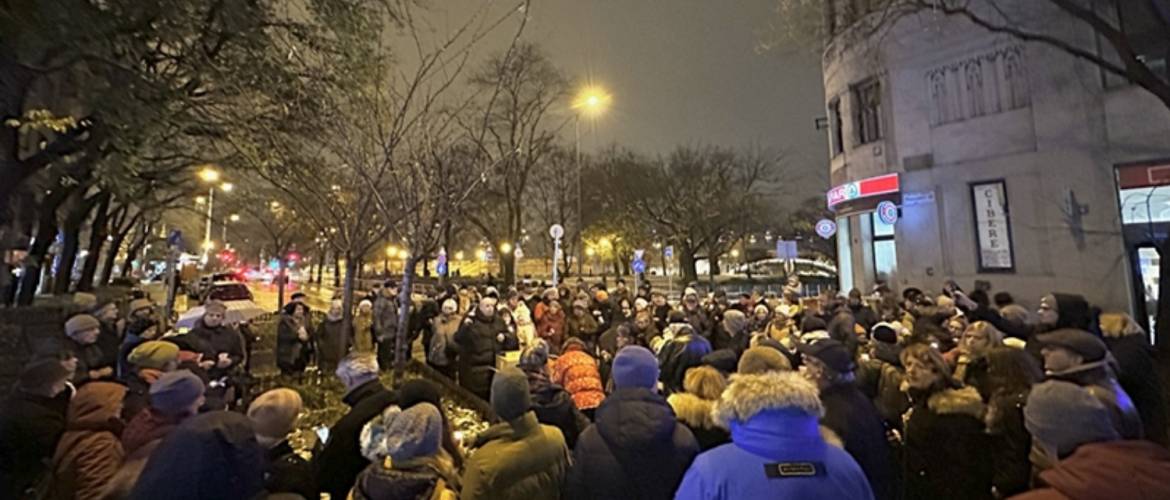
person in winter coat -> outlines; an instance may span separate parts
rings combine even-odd
[[[518,351],[520,347],[519,339],[516,332],[517,328],[510,309],[505,306],[498,306],[497,310],[497,314],[505,327],[504,335],[505,337],[500,346],[500,351]]]
[[[106,358],[97,343],[101,327],[100,322],[91,315],[81,314],[69,318],[65,325],[65,336],[61,341],[62,350],[70,352],[77,360],[77,366],[73,376],[72,383],[77,386],[90,381],[99,380],[113,380],[116,369],[114,364],[106,365],[102,363]]]
[[[693,288],[688,287],[684,292],[681,309],[684,315],[686,322],[690,324],[694,332],[698,335],[709,339],[713,326],[713,324],[708,315],[700,305],[697,291]]]
[[[353,320],[354,330],[354,351],[365,353],[375,352],[373,328],[373,302],[369,300],[363,299],[359,304]]]
[[[1100,399],[1111,411],[1114,424],[1124,439],[1141,439],[1143,430],[1141,419],[1132,400],[1118,382],[1109,363],[1107,347],[1102,340],[1086,331],[1071,329],[1060,329],[1036,336],[1036,342],[1043,346],[1040,350],[1044,360],[1045,375],[1048,379],[1063,380],[1085,387],[1092,394]]]
[[[614,360],[613,371],[614,391],[598,409],[596,421],[581,434],[573,453],[573,467],[570,471],[565,490],[566,499],[667,499],[672,498],[684,473],[700,449],[690,429],[678,422],[672,408],[655,390],[659,376],[657,360],[649,350],[638,346],[631,346],[620,350]]]
[[[277,329],[277,344],[276,355],[278,367],[284,375],[302,374],[313,352],[312,338],[308,328],[309,307],[299,302],[289,302],[283,309]]]
[[[454,338],[462,323],[462,319],[458,313],[458,305],[455,299],[449,298],[443,301],[440,314],[431,320],[431,326],[433,333],[431,337],[431,344],[428,348],[427,361],[429,365],[452,380],[456,380],[457,346]]]
[[[1078,499],[1097,499],[1138,500],[1170,498],[1170,484],[1165,479],[1170,476],[1170,453],[1164,448],[1146,440],[1124,440],[1111,424],[1110,411],[1099,399],[1077,385],[1060,381],[1047,381],[1033,387],[1024,410],[1026,426],[1039,453],[1038,461],[1043,464],[1038,481],[1040,488],[1012,497],[1019,500]]]
[[[126,457],[103,493],[102,498],[112,500],[127,498],[156,448],[179,424],[196,414],[204,402],[205,386],[203,380],[188,370],[180,370],[163,374],[150,387],[150,406],[137,414],[127,424],[121,433],[121,445]]]
[[[962,387],[952,377],[949,367],[938,352],[926,344],[916,343],[905,347],[900,356],[906,371],[905,385],[912,404],[904,417],[903,472],[905,500],[932,499],[991,499],[991,441],[984,431],[982,399],[974,388]]]
[[[226,306],[222,302],[216,301],[210,301],[204,305],[205,313],[188,334],[199,339],[205,349],[203,359],[208,375],[211,379],[218,379],[242,369],[245,359],[244,340],[238,329],[225,323]]]
[[[1101,328],[1105,342],[1118,365],[1117,379],[1124,391],[1131,397],[1143,423],[1143,434],[1146,439],[1165,446],[1170,445],[1170,439],[1167,435],[1168,420],[1164,389],[1153,359],[1148,339],[1141,327],[1128,315],[1123,312],[1101,316]]]
[[[112,478],[122,462],[124,454],[119,438],[123,425],[120,416],[126,391],[124,386],[109,382],[94,382],[81,387],[71,400],[65,431],[58,443],[52,466],[53,481],[48,498],[67,500],[92,500],[99,499],[107,482]]]
[[[503,343],[507,338],[507,327],[497,314],[496,309],[498,300],[493,296],[484,296],[475,311],[469,314],[455,335],[455,340],[459,348],[459,384],[485,401],[489,398],[491,383],[497,356],[502,350]]]
[[[221,500],[254,498],[264,490],[264,451],[258,443],[250,422],[245,415],[224,411],[214,411],[192,417],[176,428],[158,447],[152,455],[130,495],[131,500],[164,498],[178,500]]]
[[[516,334],[521,348],[525,347],[533,343],[536,339],[536,324],[527,305],[523,300],[519,292],[515,291],[509,293],[507,302],[508,308],[513,318],[516,328]]]
[[[306,498],[313,498],[317,493],[311,468],[308,462],[294,451],[288,440],[288,436],[294,430],[294,424],[303,407],[302,399],[297,392],[286,388],[277,388],[265,392],[254,399],[248,408],[247,415],[255,431],[257,441],[264,450],[265,466],[264,471],[265,491],[271,494],[278,493],[294,493]]]
[[[730,436],[727,430],[718,426],[715,422],[711,412],[727,385],[726,379],[720,371],[710,366],[700,366],[689,369],[684,379],[684,392],[673,393],[666,399],[680,422],[687,426],[695,437],[701,451],[705,451],[714,447],[730,442]]]
[[[1003,345],[1003,334],[988,322],[979,321],[969,325],[962,334],[957,350],[957,357],[954,372],[955,378],[967,386],[973,387],[978,391],[985,402],[989,400],[992,391],[990,387],[987,354],[993,349]]]
[[[651,296],[651,304],[649,308],[652,313],[655,325],[658,331],[664,331],[668,323],[669,315],[673,309],[666,299],[664,294],[656,291]]]
[[[569,392],[577,408],[588,415],[601,404],[605,397],[604,389],[597,361],[586,351],[587,347],[583,341],[577,338],[571,338],[565,343],[564,351],[554,363],[552,367],[550,380],[554,383],[562,386]]]
[[[379,363],[383,369],[388,369],[394,365],[395,357],[396,341],[398,330],[399,310],[400,306],[398,296],[399,290],[397,284],[393,281],[386,281],[381,288],[373,305],[373,332],[377,350]]]
[[[128,364],[132,371],[125,380],[127,390],[123,406],[122,419],[128,423],[141,411],[149,406],[149,393],[151,385],[167,372],[174,371],[178,365],[179,347],[173,343],[165,341],[147,341],[138,345],[127,357]]]
[[[811,344],[802,344],[797,347],[803,356],[802,374],[816,385],[824,408],[823,425],[834,432],[843,441],[845,449],[857,462],[865,474],[875,498],[880,499],[897,499],[897,487],[893,456],[887,439],[883,420],[871,400],[864,395],[856,385],[855,378],[856,364],[843,344],[831,338]]]
[[[54,358],[39,358],[25,365],[12,392],[0,404],[0,498],[24,500],[33,496],[28,491],[34,489],[46,473],[46,464],[52,456],[65,427],[65,412],[61,411],[55,400],[58,396],[65,394],[70,374],[60,361]]]
[[[350,353],[339,365],[336,374],[346,388],[346,393],[342,400],[351,409],[330,428],[329,437],[320,453],[314,455],[312,464],[316,475],[316,483],[321,493],[328,493],[333,498],[345,498],[353,484],[356,477],[368,463],[360,451],[360,434],[364,425],[396,401],[396,395],[384,387],[378,379],[379,370],[377,358],[373,353]]]
[[[556,427],[540,424],[531,408],[526,374],[517,369],[507,368],[499,371],[492,381],[490,398],[492,408],[504,423],[491,427],[480,436],[481,444],[466,462],[461,482],[461,500],[559,500],[570,460],[563,435]]]
[[[125,327],[125,335],[118,349],[117,371],[121,380],[130,380],[133,376],[133,368],[128,361],[129,354],[142,343],[159,339],[158,324],[152,318],[134,320]]]
[[[730,430],[732,442],[701,453],[686,473],[675,497],[679,500],[797,499],[873,499],[864,472],[847,452],[826,442],[819,429],[818,420],[823,411],[816,386],[796,373],[775,371],[752,375],[734,375],[715,408],[715,419]]]
[[[751,336],[749,319],[744,313],[736,309],[729,309],[724,311],[722,319],[712,332],[712,350],[730,349],[734,351],[737,357],[750,346],[750,340]]]
[[[871,330],[879,321],[876,312],[866,304],[862,297],[861,291],[855,288],[850,290],[848,296],[847,305],[851,314],[858,325],[867,332]]]
[[[442,448],[443,421],[441,410],[429,403],[419,403],[405,410],[393,404],[363,427],[361,438],[362,453],[371,463],[359,475],[350,496],[356,500],[377,500],[456,499],[458,489],[458,474],[450,457],[445,455]]]
[[[538,337],[548,343],[551,352],[560,354],[567,331],[566,317],[560,303],[556,301],[552,301],[545,309],[538,323],[536,331]]]
[[[871,399],[888,428],[900,431],[903,423],[902,416],[911,405],[906,393],[901,387],[905,377],[900,358],[902,347],[898,342],[897,324],[883,322],[873,327],[869,349],[869,359],[860,361],[856,376],[859,389]]]
[[[114,302],[108,301],[99,304],[92,309],[92,315],[100,321],[101,329],[96,344],[101,349],[103,356],[101,364],[119,367],[118,362],[119,347],[122,342],[122,335],[126,326],[126,322],[119,319],[118,307]],[[120,379],[123,375],[122,371],[117,371],[116,376]]]
[[[572,308],[572,312],[566,319],[566,340],[569,338],[577,338],[582,340],[588,346],[595,345],[599,331],[603,327],[590,311],[588,302],[582,300],[573,301]]]
[[[654,344],[656,340],[661,336],[661,332],[656,325],[655,318],[649,310],[638,313],[635,317],[633,324],[633,332],[638,338],[638,344],[649,347]]]
[[[542,340],[537,340],[536,343],[524,349],[519,359],[518,366],[526,375],[528,379],[532,408],[540,423],[554,426],[561,430],[567,445],[570,449],[574,447],[580,434],[590,423],[588,418],[577,408],[571,395],[561,386],[552,382],[549,376],[549,346]]]
[[[990,350],[986,355],[988,366],[988,385],[990,396],[984,421],[992,442],[992,458],[993,470],[992,483],[996,497],[1001,498],[1017,494],[1026,490],[1030,482],[1032,468],[1029,457],[1032,440],[1024,424],[1024,407],[1032,386],[1042,380],[1043,374],[1032,355],[1020,349],[999,347]]]
[[[709,340],[695,333],[689,323],[674,323],[669,326],[663,338],[668,338],[660,348],[657,355],[661,369],[661,380],[666,394],[684,391],[683,383],[686,371],[691,368],[702,364],[702,358],[712,351]]]
[[[343,330],[343,304],[341,300],[333,300],[324,320],[318,324],[314,337],[317,350],[317,358],[319,370],[326,373],[335,371],[340,359],[347,354],[352,344],[353,332]]]

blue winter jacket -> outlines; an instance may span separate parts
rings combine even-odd
[[[826,443],[820,435],[817,418],[796,410],[763,410],[744,422],[731,421],[732,443],[719,446],[699,455],[687,472],[675,496],[676,500],[743,499],[870,500],[874,498],[863,471],[847,452]]]

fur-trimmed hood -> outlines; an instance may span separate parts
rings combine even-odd
[[[979,393],[974,387],[969,386],[956,389],[948,389],[937,392],[928,397],[927,404],[930,410],[938,414],[964,414],[979,418],[983,417],[985,406]]]
[[[790,372],[768,372],[750,375],[736,374],[731,376],[730,384],[724,392],[712,413],[715,423],[724,428],[729,428],[732,421],[745,422],[764,410],[796,410],[818,417],[823,416],[823,407],[820,400],[817,387],[798,373]]]
[[[693,428],[699,428],[714,429],[719,428],[713,416],[713,411],[718,401],[712,400],[706,400],[685,392],[670,395],[667,400],[677,416],[678,420]]]

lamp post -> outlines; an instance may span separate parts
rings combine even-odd
[[[205,230],[205,235],[203,243],[203,251],[201,259],[201,264],[207,265],[209,249],[211,248],[211,229],[213,214],[214,196],[215,188],[214,184],[219,180],[220,176],[218,171],[210,167],[205,167],[198,174],[201,180],[206,183],[211,184],[209,188],[207,199],[207,210]]]
[[[577,220],[578,276],[583,275],[584,256],[583,251],[583,221],[582,198],[582,173],[579,122],[583,114],[590,118],[595,118],[605,111],[611,100],[611,95],[600,87],[591,85],[582,89],[573,101],[572,108],[577,110],[574,121],[576,182],[577,186]]]

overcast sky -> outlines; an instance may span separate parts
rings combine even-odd
[[[573,77],[587,79],[605,87],[613,97],[612,108],[591,127],[583,127],[583,148],[592,151],[615,143],[648,154],[665,153],[678,145],[756,146],[790,152],[795,181],[792,192],[805,194],[825,191],[828,176],[826,133],[814,130],[814,119],[824,115],[822,83],[819,56],[811,53],[757,53],[758,31],[767,22],[773,0],[533,0],[530,19],[524,38],[541,46],[555,63]],[[460,19],[482,0],[448,0],[426,4],[442,17]],[[511,31],[503,28],[494,41],[505,42]]]

